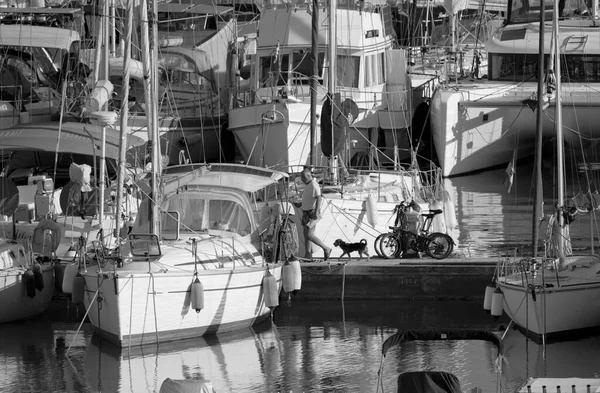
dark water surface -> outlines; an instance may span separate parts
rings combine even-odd
[[[478,328],[494,329],[507,321],[495,321],[482,310],[480,302],[470,302],[314,301],[297,302],[277,308],[273,321],[236,333],[155,346],[120,349],[93,336],[92,328],[87,322],[77,334],[78,320],[66,322],[45,317],[25,322],[0,325],[0,392],[158,392],[165,378],[179,379],[204,378],[211,381],[216,392],[374,392],[381,355],[382,342],[399,329],[421,329],[433,327]],[[391,349],[384,361],[383,384],[386,392],[396,391],[396,380],[399,372],[421,370],[448,370],[458,376],[465,391],[478,386],[485,392],[496,392],[495,345],[481,341],[420,342],[404,343]],[[545,359],[541,347],[527,340],[518,332],[510,329],[504,341],[506,360],[501,382],[503,392],[511,392],[529,376],[600,377],[600,337],[594,337],[572,342],[548,344]]]

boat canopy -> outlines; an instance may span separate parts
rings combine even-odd
[[[159,55],[159,64],[166,69],[172,69],[185,70],[189,72],[194,72],[201,74],[212,71],[213,63],[208,53],[202,50],[183,47],[169,47],[167,48],[161,48]]]
[[[69,51],[73,43],[80,41],[80,36],[75,30],[34,25],[17,24],[11,25],[0,24],[0,46],[29,47],[33,47],[63,49]]]
[[[170,167],[165,170],[164,176],[165,184],[164,189],[165,193],[174,192],[182,186],[189,185],[200,185],[224,187],[232,187],[240,189],[246,192],[256,192],[276,183],[280,180],[289,176],[286,173],[278,171],[257,167],[235,164],[212,164],[204,165],[199,164],[195,165],[186,165]]]
[[[219,15],[227,13],[232,11],[233,7],[226,6],[222,6],[207,4],[190,4],[168,3],[158,4],[158,13],[183,13],[205,15]]]
[[[439,330],[435,330],[413,331],[412,330],[400,331],[386,339],[382,346],[382,355],[385,357],[390,348],[403,342],[420,340],[424,341],[439,340],[478,340],[489,341],[496,345],[498,349],[498,354],[501,355],[503,350],[500,338],[492,332],[485,330],[473,330],[459,329]]]
[[[61,128],[57,122],[50,123],[37,123],[20,125],[0,131],[0,144],[3,150],[37,150],[54,152],[58,148],[58,153],[69,153],[96,156],[100,156],[101,126],[74,122],[63,123]],[[106,138],[106,157],[117,160],[119,156],[119,146],[120,136],[117,130],[107,127]],[[137,136],[129,135],[127,145],[129,147],[142,145],[145,141]],[[60,137],[60,143],[56,144]]]

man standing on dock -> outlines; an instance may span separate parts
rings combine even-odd
[[[312,254],[310,248],[310,243],[313,242],[324,250],[324,260],[327,261],[331,252],[331,248],[327,247],[315,234],[316,224],[320,218],[320,209],[322,201],[322,197],[320,188],[316,180],[313,176],[310,168],[305,167],[301,174],[301,179],[305,186],[302,196],[302,202],[295,203],[295,206],[301,208],[303,212],[302,221],[305,249],[307,259],[312,259]]]

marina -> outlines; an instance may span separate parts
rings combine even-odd
[[[10,0],[0,5],[0,333],[0,392],[365,392],[439,392],[600,393],[600,273],[598,212],[600,204],[596,133],[591,120],[596,103],[588,97],[598,79],[597,38],[598,1],[484,2],[428,2],[266,1],[258,3],[189,3],[139,0],[60,4]]]

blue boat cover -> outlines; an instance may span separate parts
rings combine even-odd
[[[456,376],[448,372],[436,371],[417,371],[415,372],[406,372],[401,374],[398,378],[398,393],[460,393],[462,392],[459,380]]]

